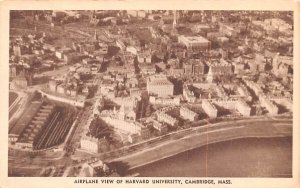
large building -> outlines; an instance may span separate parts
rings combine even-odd
[[[242,116],[250,116],[251,114],[251,107],[245,103],[245,101],[241,99],[229,99],[223,100],[225,99],[221,99],[219,100],[214,100],[213,103],[223,108],[231,110],[235,110],[239,112]]]
[[[149,51],[145,51],[147,52],[139,52],[137,55],[137,59],[139,63],[151,63],[151,52]]]
[[[141,73],[144,75],[152,75],[156,73],[156,68],[154,66],[147,64],[139,64],[140,72]]]
[[[160,97],[174,96],[173,95],[174,87],[173,83],[168,80],[166,76],[162,75],[156,75],[149,77],[147,80],[147,88],[148,94],[156,95]]]
[[[202,101],[202,107],[205,112],[208,116],[212,118],[216,118],[218,115],[218,110],[216,108],[209,100],[205,99],[203,100]]]
[[[194,75],[203,75],[205,71],[205,67],[206,67],[204,63],[199,60],[196,60],[193,65],[193,71]]]
[[[212,61],[209,65],[210,68],[213,75],[229,75],[233,74],[233,66],[229,63],[223,59],[220,59],[220,61]]]
[[[210,43],[207,39],[201,36],[186,36],[182,35],[178,37],[178,42],[183,44],[188,48],[186,49],[195,50],[201,50],[205,51],[205,50],[209,49]]]
[[[244,116],[250,116],[251,114],[251,108],[250,106],[246,104],[246,102],[240,99],[236,102],[236,108],[239,112],[240,113]]]
[[[23,114],[19,120],[16,124],[9,132],[9,141],[11,142],[15,142],[18,147],[23,148],[38,149],[42,149],[38,146],[37,148],[36,143],[37,139],[44,126],[46,125],[49,119],[49,118],[54,110],[54,106],[50,105],[42,104],[42,102],[31,102],[33,103],[29,106],[29,110]]]
[[[166,124],[162,123],[160,123],[160,122],[153,119],[151,119],[152,124],[153,128],[154,128],[160,132],[162,133],[166,133],[168,129]]]
[[[262,25],[265,30],[277,30],[281,32],[285,31],[292,30],[292,25],[285,22],[284,20],[276,18],[272,18],[270,19],[265,19],[264,22],[261,22],[260,25]]]
[[[239,33],[240,33],[240,28],[226,24],[222,23],[220,23],[219,26],[220,32],[226,36],[230,37],[234,37],[235,36]]]
[[[152,104],[167,105],[180,105],[180,98],[178,97],[168,97],[170,98],[162,97],[158,97],[150,96],[149,98],[149,102]]]
[[[187,119],[191,121],[194,121],[198,119],[198,114],[187,108],[183,107],[181,107],[180,110],[180,116],[181,116],[185,119]]]
[[[252,97],[248,90],[244,85],[241,85],[237,87],[237,91],[241,97],[242,97],[247,101],[252,101]]]
[[[196,98],[193,92],[190,90],[189,89],[187,85],[183,85],[183,96],[186,101],[187,99],[187,102],[194,103],[196,100]]]
[[[274,102],[272,101],[266,97],[267,96],[263,93],[262,89],[259,84],[256,83],[252,81],[246,81],[247,86],[254,91],[256,95],[259,99],[259,101],[263,107],[265,107],[271,115],[277,115],[279,110],[276,104],[272,103]]]
[[[184,74],[187,75],[192,75],[193,73],[193,64],[188,62],[183,65],[184,70]]]
[[[263,95],[263,92],[260,85],[252,81],[250,81],[246,80],[245,82],[248,87],[252,90],[254,91],[255,95],[260,96],[262,93]]]
[[[86,151],[94,153],[98,153],[100,150],[101,144],[105,144],[104,141],[105,140],[95,138],[93,137],[87,136],[83,136],[80,141],[80,146],[82,150],[86,150]]]
[[[14,142],[16,142],[19,138],[21,135],[23,131],[34,117],[35,115],[39,110],[42,104],[41,102],[32,102],[28,108],[30,110],[25,111],[21,116],[13,127],[10,127],[9,134],[9,141]]]
[[[293,62],[293,58],[288,56],[279,56],[279,54],[275,54],[277,55],[273,58],[272,65],[273,69],[273,73],[278,76],[287,76],[291,71],[292,73]]]
[[[115,130],[123,133],[132,135],[133,134],[137,134],[143,137],[147,137],[149,133],[149,131],[146,127],[139,123],[135,121],[124,120],[117,117],[112,117],[109,116],[105,117],[101,117],[105,122]]]
[[[279,110],[276,104],[274,104],[274,102],[270,100],[264,95],[260,95],[259,98],[259,100],[262,106],[266,108],[271,115],[277,115]]]
[[[172,126],[178,126],[178,122],[179,124],[178,120],[167,114],[163,112],[159,112],[158,114],[157,112],[157,120],[160,122],[162,122]]]
[[[24,89],[29,85],[29,83],[24,73],[22,71],[19,75],[14,78],[10,84],[10,88],[13,89],[19,88]]]
[[[187,75],[196,75],[196,76],[205,74],[206,68],[207,70],[207,65],[202,61],[199,59],[189,59],[183,66],[184,70],[184,74]]]

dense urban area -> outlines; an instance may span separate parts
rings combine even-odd
[[[265,121],[266,126],[275,117],[277,122],[293,120],[293,12],[279,11],[187,11],[179,10],[69,11],[10,11],[9,76],[9,151],[8,176],[135,176],[126,174],[126,170],[150,161],[159,156],[169,154],[166,147],[160,155],[153,153],[144,158],[141,152],[148,150],[153,151],[165,144],[208,131],[216,131],[230,127],[234,129],[238,121],[254,122]],[[141,155],[136,163],[129,156]],[[193,140],[183,148],[196,146]],[[145,161],[147,157],[154,157]],[[176,150],[181,149],[179,144]],[[261,131],[259,126],[256,131]]]

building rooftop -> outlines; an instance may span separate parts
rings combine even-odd
[[[27,125],[32,119],[40,108],[42,104],[41,102],[32,102],[25,112],[24,112],[20,118],[16,123],[14,127],[9,131],[9,135],[10,134],[20,135],[21,133]]]
[[[160,75],[154,75],[156,76],[149,77],[148,80],[147,84],[152,85],[173,85],[172,82],[169,81],[166,76]]]
[[[209,43],[210,41],[205,38],[201,36],[185,36],[181,35],[180,37],[185,39],[187,42],[192,43]]]

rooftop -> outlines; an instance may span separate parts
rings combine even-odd
[[[146,84],[153,85],[172,85],[172,83],[168,80],[166,76],[160,75],[156,75],[148,78],[148,83]]]
[[[32,102],[25,112],[22,115],[15,125],[10,131],[9,134],[13,134],[20,135],[21,133],[27,125],[35,115],[40,108],[42,104],[41,102]]]
[[[201,36],[185,36],[181,35],[180,37],[187,41],[187,42],[192,43],[200,43],[198,42],[205,43],[210,43],[208,42],[210,41],[205,38]]]

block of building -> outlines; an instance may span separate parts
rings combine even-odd
[[[209,41],[205,38],[201,36],[188,36],[180,35],[178,38],[178,42],[184,44],[188,49],[197,50],[205,50],[209,49],[210,41]]]
[[[194,121],[198,119],[198,114],[187,108],[183,107],[181,107],[180,110],[180,116],[181,116],[185,119],[187,119],[191,121]]]
[[[189,89],[186,84],[185,86],[184,84],[183,89],[183,96],[186,101],[187,99],[187,102],[194,103],[196,100],[196,98],[193,92],[190,90]]]
[[[148,94],[152,94],[156,95],[160,97],[173,96],[174,86],[174,84],[168,80],[166,76],[162,75],[156,75],[149,77],[147,80],[147,88]]]
[[[158,114],[157,112],[157,120],[160,122],[162,122],[172,126],[178,126],[178,122],[179,123],[177,119],[172,117],[172,116],[169,115],[163,112],[159,112]]]
[[[208,100],[207,99],[203,99],[202,102],[202,107],[205,112],[208,116],[212,118],[216,118],[218,115],[218,111],[214,105]]]
[[[82,150],[86,150],[86,151],[94,153],[98,153],[100,150],[101,145],[101,141],[99,139],[89,136],[83,136],[80,141],[80,146]]]
[[[223,59],[220,59],[220,61],[214,61],[211,63],[209,65],[210,68],[212,73],[215,75],[229,75],[233,74],[233,69],[232,65]]]
[[[239,112],[240,113],[244,116],[250,116],[251,114],[251,107],[247,104],[246,103],[246,102],[241,99],[237,100],[236,104],[236,108]]]
[[[279,110],[276,104],[272,103],[274,102],[270,100],[264,95],[260,95],[259,98],[259,100],[262,106],[266,108],[271,115],[277,115]]]
[[[153,128],[154,128],[160,132],[162,133],[166,133],[168,129],[166,125],[162,123],[160,123],[160,122],[153,119],[152,120],[152,124]]]

